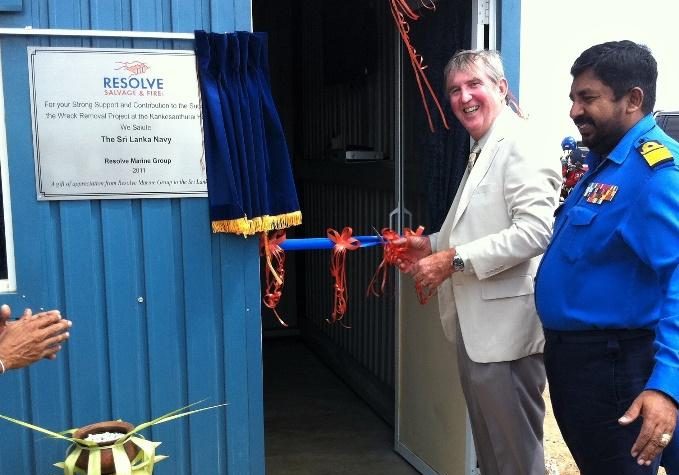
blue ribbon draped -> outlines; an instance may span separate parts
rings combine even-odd
[[[269,76],[267,37],[265,33],[238,32],[225,34],[209,33],[195,30],[195,49],[199,82],[202,96],[203,126],[207,173],[208,198],[213,231],[247,235],[301,224],[302,216],[295,187],[286,140],[271,92]]]

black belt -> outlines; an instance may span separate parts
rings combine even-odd
[[[570,343],[582,343],[605,342],[610,340],[611,338],[619,340],[626,340],[642,338],[654,338],[655,334],[654,330],[642,329],[620,329],[598,330],[570,331],[561,331],[544,329],[545,338],[549,340]]]

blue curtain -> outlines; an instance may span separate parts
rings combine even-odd
[[[268,53],[266,34],[245,32],[222,34],[195,31],[195,48],[199,81],[202,97],[203,127],[207,172],[208,197],[213,231],[234,233],[247,235],[301,224],[302,217],[293,178],[288,150],[282,126],[272,97],[269,78]]]

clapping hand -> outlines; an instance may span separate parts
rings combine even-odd
[[[3,305],[0,309],[0,360],[3,371],[24,367],[40,359],[54,359],[63,346],[60,345],[70,337],[68,330],[72,324],[69,320],[63,319],[59,310],[52,310],[35,314],[29,309],[25,310],[21,318],[16,321],[9,321],[11,313],[9,306]]]

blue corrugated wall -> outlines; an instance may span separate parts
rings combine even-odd
[[[70,340],[55,362],[48,361],[0,376],[0,413],[58,431],[113,417],[140,423],[204,398],[209,405],[228,401],[229,406],[156,427],[146,433],[148,439],[163,442],[158,451],[171,457],[157,466],[157,475],[264,474],[264,466],[258,240],[210,234],[207,199],[164,199],[36,202],[26,47],[30,45],[193,49],[192,41],[178,41],[4,36],[0,38],[18,292],[0,295],[0,303],[9,303],[17,313],[24,307],[61,309],[74,323]],[[24,0],[19,12],[0,12],[0,27],[190,32],[197,28],[221,32],[251,29],[250,0]],[[41,475],[58,473],[50,464],[64,459],[65,444],[0,420],[0,475]],[[0,6],[15,3],[2,0]]]

